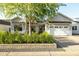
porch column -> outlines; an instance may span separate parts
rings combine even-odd
[[[14,32],[14,26],[12,22],[13,21],[10,21],[11,29],[10,27],[11,32]]]
[[[47,25],[47,24],[45,24],[45,32],[47,32],[47,28],[48,30]]]
[[[36,33],[40,32],[39,31],[39,26],[37,24],[36,29]]]
[[[46,31],[49,35],[50,33],[50,25],[49,24],[45,24],[45,33]]]
[[[24,34],[26,30],[25,25],[26,24],[22,23],[22,31]]]

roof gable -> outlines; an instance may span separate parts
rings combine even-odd
[[[21,18],[23,17],[16,16],[18,17],[14,17],[14,18],[10,20],[13,22],[25,22],[25,19]]]
[[[51,20],[61,22],[71,22],[73,20],[67,16],[64,15],[60,13],[59,13]]]

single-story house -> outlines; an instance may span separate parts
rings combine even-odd
[[[79,34],[79,18],[75,18],[75,19],[72,23],[72,34]]]
[[[60,13],[59,13],[53,18],[52,19],[52,20],[48,22],[46,21],[39,21],[32,23],[31,28],[32,26],[31,30],[38,33],[44,32],[44,31],[49,33],[51,35],[66,35],[79,34],[79,23],[78,25],[79,22],[77,21],[72,21],[74,20],[69,17]],[[15,32],[17,30],[20,32],[18,33],[23,33],[28,32],[29,28],[28,27],[28,22],[26,26],[26,23],[25,19],[23,19],[23,18],[19,16],[20,17],[15,17],[7,22],[9,23],[7,28],[9,29],[6,31]],[[2,27],[1,26],[1,22],[0,25],[0,30]],[[76,25],[74,26],[74,23]],[[75,27],[76,27],[77,28],[73,28]],[[4,25],[6,26],[8,25]],[[0,21],[1,21],[1,20],[0,19]],[[5,27],[5,28],[6,28],[7,27]],[[78,31],[78,32],[77,33],[77,31]]]

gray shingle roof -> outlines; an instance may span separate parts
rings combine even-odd
[[[72,19],[71,18],[60,13],[58,13],[52,20],[52,21],[61,22],[72,22],[74,20]]]

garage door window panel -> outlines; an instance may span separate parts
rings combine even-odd
[[[55,28],[58,28],[58,26],[55,26]]]
[[[50,28],[53,28],[53,26],[50,26]]]
[[[68,26],[64,26],[64,28],[68,28]]]
[[[61,26],[59,26],[59,28],[64,28]]]

